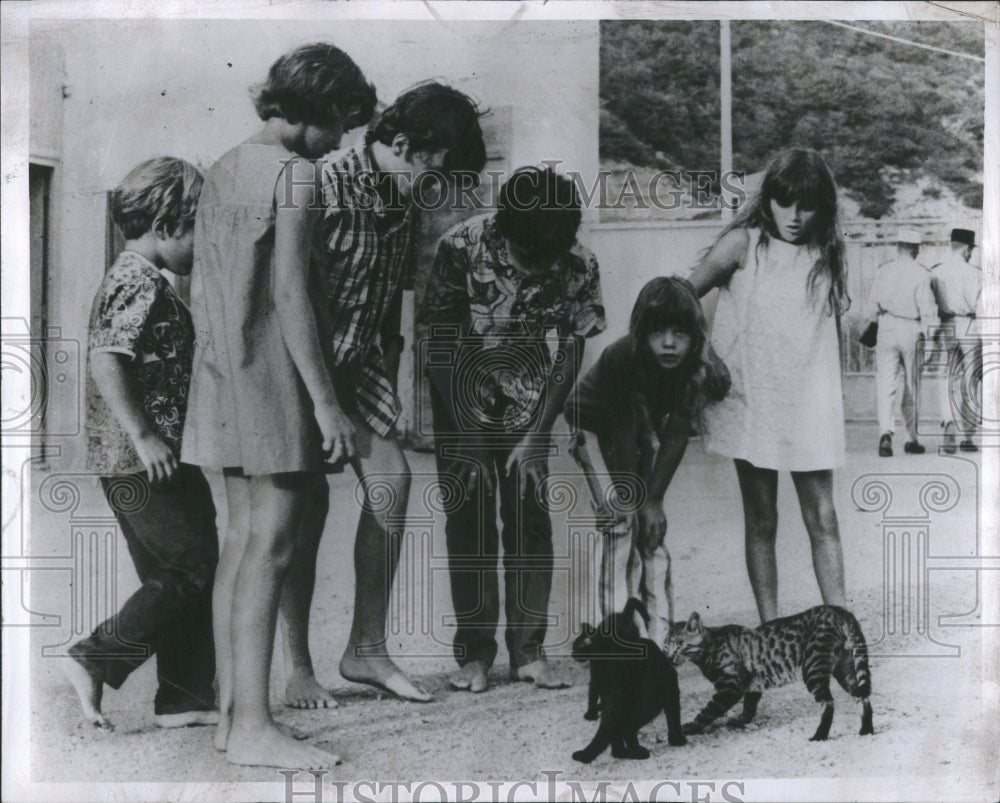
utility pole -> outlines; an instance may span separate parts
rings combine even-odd
[[[721,172],[720,179],[731,174],[733,167],[732,132],[732,93],[731,70],[731,36],[729,20],[722,19],[720,23],[720,108]],[[733,200],[732,194],[727,191],[722,183],[721,198],[723,205],[721,215],[723,221],[730,221],[733,216],[733,210],[728,207]]]

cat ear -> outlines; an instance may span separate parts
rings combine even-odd
[[[693,612],[689,618],[686,627],[687,631],[692,632],[696,632],[701,629],[700,615],[696,612]]]

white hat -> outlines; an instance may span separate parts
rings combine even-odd
[[[898,243],[902,243],[920,245],[922,241],[920,233],[912,229],[900,228],[896,239]]]

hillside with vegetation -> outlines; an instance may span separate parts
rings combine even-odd
[[[794,144],[817,149],[827,157],[840,184],[860,216],[876,219],[901,213],[915,193],[928,209],[938,197],[971,211],[982,209],[984,63],[848,30],[825,22],[735,21],[731,23],[734,169],[751,174],[763,169],[772,153]],[[601,27],[601,163],[619,172],[635,167],[644,176],[657,169],[716,170],[720,153],[719,22],[605,21]],[[943,49],[983,57],[984,35],[981,23],[895,22],[861,22],[858,27]]]

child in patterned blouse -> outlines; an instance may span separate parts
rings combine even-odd
[[[185,417],[195,335],[190,314],[161,272],[187,276],[192,269],[193,221],[203,178],[193,166],[179,159],[163,157],[146,161],[131,171],[112,195],[111,216],[125,237],[125,248],[104,277],[95,300],[89,328],[88,429],[87,467],[100,475],[103,490],[124,535],[142,585],[110,620],[70,647],[64,670],[80,697],[85,716],[95,727],[113,729],[100,710],[104,685],[116,688],[155,651],[159,686],[154,703],[155,723],[164,728],[218,723],[213,686],[215,667],[211,614],[212,582],[219,552],[211,490],[199,468],[179,462],[180,436]]]

